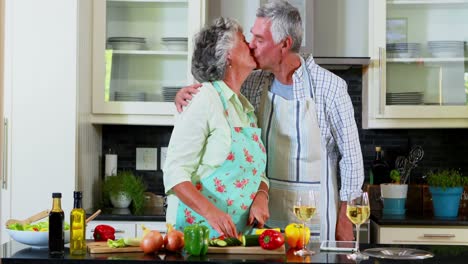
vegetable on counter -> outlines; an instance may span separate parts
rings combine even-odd
[[[127,246],[127,244],[125,242],[124,238],[121,238],[117,240],[108,239],[107,241],[107,245],[111,248],[121,248]]]
[[[94,231],[93,236],[95,241],[102,241],[115,240],[115,230],[112,226],[106,225],[97,225],[94,229]]]
[[[279,228],[271,228],[265,229],[267,228],[262,228],[260,229],[256,229],[255,232],[256,235],[261,235],[264,231],[269,230],[274,230],[280,232],[281,232],[281,229]]]
[[[199,224],[195,224],[190,226],[186,226],[184,229],[184,233],[185,245],[184,247],[188,254],[195,256],[205,255],[207,253],[209,244],[209,229],[205,225]]]
[[[144,226],[142,224],[142,226],[144,233],[142,241],[141,239],[140,247],[143,251],[146,254],[150,254],[160,250],[163,246],[164,242],[164,240],[160,232],[156,230],[150,230]]]
[[[260,245],[263,249],[272,250],[276,249],[282,246],[283,245],[285,241],[283,235],[279,232],[275,230],[266,230],[260,235],[259,240]]]
[[[124,241],[125,245],[130,246],[139,246],[141,242],[142,238],[138,237],[134,237],[136,238],[124,238]]]
[[[7,229],[21,231],[31,231],[44,232],[48,232],[49,226],[49,225],[48,221],[43,221],[32,224],[25,224],[23,225],[19,223],[16,223],[8,225]],[[68,230],[70,229],[70,225],[66,222],[64,222],[64,230]]]
[[[181,250],[184,246],[184,235],[181,231],[174,229],[173,225],[168,223],[167,225],[166,223],[168,230],[166,235],[164,238],[164,246],[166,250],[174,252]]]
[[[242,244],[244,247],[255,246],[259,246],[260,244],[259,239],[260,235],[243,235],[242,238]]]
[[[302,236],[305,231],[305,244],[307,245],[309,241],[310,237],[310,230],[306,225],[305,229],[303,224],[293,223],[292,223],[287,226],[286,225],[285,231],[286,241],[290,248],[294,248],[296,249],[303,248],[303,240]]]

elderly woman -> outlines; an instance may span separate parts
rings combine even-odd
[[[168,200],[166,222],[175,223],[177,229],[183,230],[185,226],[204,220],[210,227],[210,237],[226,236],[234,237],[248,228],[256,218],[261,228],[269,217],[268,204],[268,181],[265,175],[266,152],[260,138],[261,132],[257,125],[253,107],[240,92],[242,83],[256,66],[240,26],[236,21],[225,18],[218,18],[212,25],[203,29],[195,38],[195,47],[192,62],[192,74],[203,86],[183,112],[178,116],[169,145],[164,171],[164,184]]]

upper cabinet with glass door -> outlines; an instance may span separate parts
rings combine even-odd
[[[405,128],[468,127],[468,0],[374,0],[369,2],[369,45],[371,57],[371,62],[363,82],[363,128]]]
[[[169,125],[173,124],[173,117],[176,111],[173,101],[175,94],[179,88],[194,82],[193,78],[190,73],[190,65],[192,50],[192,39],[194,35],[203,26],[205,14],[205,1],[199,0],[94,0],[93,65],[93,123],[138,124]]]

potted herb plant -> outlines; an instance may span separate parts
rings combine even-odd
[[[446,169],[438,171],[430,172],[427,176],[427,181],[432,198],[434,212],[434,216],[441,217],[457,217],[458,213],[461,196],[464,190],[464,186],[468,185],[468,177],[462,176],[460,172],[454,169]]]
[[[384,203],[383,208],[383,213],[386,214],[397,215],[401,215],[405,214],[405,208],[408,186],[408,185],[403,183],[401,177],[399,170],[393,169],[390,173],[390,178],[392,179],[392,183],[384,183],[380,185],[381,191],[381,195]]]
[[[146,189],[146,186],[140,177],[135,176],[131,171],[122,171],[113,176],[107,176],[103,184],[103,193],[104,203],[107,204],[110,202],[114,207],[119,208],[127,208],[131,204],[134,211],[138,212],[143,208],[144,200],[144,193]]]

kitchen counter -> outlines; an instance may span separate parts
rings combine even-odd
[[[412,213],[408,213],[404,215],[386,215],[380,211],[372,211],[369,219],[382,226],[389,225],[403,225],[407,226],[411,225],[426,226],[468,226],[468,216],[459,216],[455,218],[446,218],[434,217],[431,213],[430,215],[421,213],[421,214]]]
[[[125,209],[113,208],[105,208],[101,209],[101,214],[96,217],[95,220],[118,221],[148,221],[165,222],[165,213],[166,207],[144,207],[141,213],[139,214],[132,213],[130,209],[126,208]],[[87,217],[93,214],[98,209],[87,209],[86,212]]]
[[[32,263],[36,264],[49,263],[65,263],[76,264],[105,263],[118,263],[135,264],[144,262],[171,263],[242,263],[250,262],[251,263],[356,263],[355,261],[348,259],[346,254],[334,252],[320,252],[318,243],[312,243],[310,247],[318,253],[313,256],[304,258],[296,256],[289,250],[286,255],[246,255],[224,254],[211,254],[201,257],[195,257],[171,253],[154,255],[145,255],[142,253],[124,253],[102,254],[89,254],[81,256],[70,256],[68,253],[68,248],[65,249],[67,253],[61,258],[50,258],[48,254],[48,249],[34,249],[13,241],[3,244],[0,249],[1,264],[23,264]],[[406,245],[407,248],[417,248],[426,250],[435,254],[435,257],[423,260],[410,261],[408,260],[387,260],[372,258],[372,257],[365,261],[361,261],[360,264],[377,263],[452,263],[465,263],[468,256],[468,246],[442,246]],[[360,248],[380,247],[385,245],[374,245],[362,244]]]

